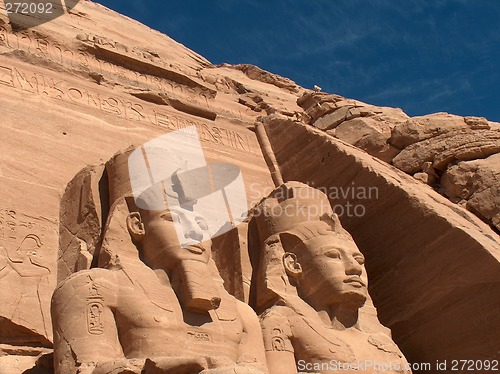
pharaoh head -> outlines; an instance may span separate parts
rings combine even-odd
[[[261,274],[260,295],[258,303],[264,307],[277,298],[288,298],[294,294],[312,305],[320,303],[324,305],[347,305],[357,308],[363,306],[367,298],[367,279],[364,267],[364,258],[349,233],[343,229],[337,216],[333,213],[327,197],[320,191],[297,182],[289,182],[276,189],[259,207],[256,218],[261,242],[264,243],[260,264]]]
[[[364,268],[364,258],[357,247],[350,235],[335,230],[335,224],[332,225],[326,221],[315,222],[305,223],[288,232],[282,233],[279,237],[284,249],[283,264],[286,273],[292,284],[296,285],[302,298],[306,300],[322,300],[326,304],[351,304],[360,308],[366,300],[367,284]]]
[[[172,178],[152,186],[135,199],[128,199],[130,213],[127,218],[127,228],[135,244],[140,248],[143,259],[148,263],[161,266],[167,269],[172,270],[183,261],[192,260],[207,263],[210,257],[211,240],[207,223],[202,215],[193,208],[196,203],[195,199],[188,200],[180,198],[183,189],[175,172]]]

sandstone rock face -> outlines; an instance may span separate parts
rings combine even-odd
[[[500,128],[499,124],[486,121],[484,118],[455,116],[444,113],[439,113],[432,115],[413,118],[393,129],[390,144],[403,149],[392,161],[393,165],[427,184],[433,186],[455,202],[463,201],[462,205],[485,221],[498,229],[497,206],[497,192],[500,185],[498,179],[494,177],[496,168],[495,161],[500,150]],[[473,199],[472,193],[477,193]]]
[[[307,90],[286,79],[251,65],[215,65],[170,38],[93,2],[82,1],[57,19],[29,29],[7,19],[4,3],[0,4],[0,107],[2,111],[0,160],[0,374],[55,372],[70,373],[84,361],[87,349],[99,351],[101,328],[125,324],[110,314],[113,296],[144,295],[119,307],[130,321],[166,326],[160,308],[182,320],[186,309],[201,308],[224,326],[234,324],[236,333],[262,330],[267,359],[262,359],[262,347],[256,338],[250,349],[240,349],[241,335],[218,342],[226,357],[213,359],[218,351],[209,343],[220,338],[220,330],[192,331],[180,322],[183,337],[168,340],[186,344],[188,355],[177,361],[165,359],[146,346],[159,335],[117,341],[111,333],[108,348],[92,355],[116,353],[110,365],[124,372],[214,372],[241,370],[263,373],[275,354],[291,353],[289,336],[273,336],[275,322],[294,321],[303,333],[295,342],[308,342],[313,330],[325,322],[303,294],[296,300],[311,313],[311,319],[296,320],[291,304],[272,309],[257,297],[260,250],[279,243],[258,237],[254,220],[244,221],[213,239],[208,267],[186,266],[172,280],[137,254],[142,248],[135,240],[142,229],[128,230],[127,217],[137,218],[124,196],[124,162],[112,157],[118,150],[133,151],[168,134],[189,131],[197,137],[205,164],[230,164],[238,169],[245,189],[245,206],[250,212],[283,183],[298,181],[327,192],[332,210],[352,236],[344,235],[346,245],[353,250],[353,238],[365,258],[370,291],[357,316],[364,338],[344,345],[327,325],[323,339],[340,348],[340,358],[363,357],[363,349],[397,355],[399,361],[420,362],[467,358],[498,359],[499,308],[499,236],[480,220],[500,229],[498,163],[500,125],[479,117],[460,117],[441,113],[411,119],[399,109],[378,107],[336,95]],[[288,255],[287,291],[303,292],[293,281],[294,257]],[[245,352],[257,348],[256,356],[238,357],[237,348]],[[286,272],[282,259],[268,263]],[[82,343],[81,336],[98,341],[95,345]],[[192,286],[198,282],[220,295]],[[57,288],[53,307],[54,327],[51,317],[51,298]],[[302,355],[300,347],[293,347],[294,359]],[[192,360],[196,352],[211,359]],[[124,341],[144,343],[143,350]],[[243,321],[253,321],[251,327],[242,327]],[[327,283],[335,281],[319,271]],[[75,340],[64,341],[76,331]],[[142,362],[125,361],[133,356]],[[164,305],[166,294],[172,303]],[[110,372],[105,364],[100,372]]]
[[[436,113],[426,116],[414,117],[395,127],[392,132],[390,143],[402,150],[412,144],[444,134],[462,130],[475,129],[490,129],[488,123],[479,119],[475,121],[469,120],[470,126],[463,117],[447,114],[449,113]]]
[[[247,64],[237,64],[239,65],[229,66],[230,67],[239,70],[243,71],[249,78],[276,86],[282,88],[286,89],[293,93],[298,93],[301,89],[296,83],[289,79],[268,72],[256,66]]]
[[[401,170],[411,174],[421,170],[424,162],[431,162],[434,167],[439,170],[444,171],[452,162],[473,160],[487,157],[500,151],[500,132],[487,130],[483,130],[473,131],[466,130],[450,134],[441,135],[434,138],[413,144],[407,147],[393,159],[393,164]]]
[[[441,184],[444,194],[454,200],[464,203],[469,211],[475,212],[480,217],[487,222],[492,222],[495,227],[500,230],[500,154],[496,154],[484,159],[460,162],[456,165],[449,167],[442,177]]]
[[[337,138],[345,141],[389,163],[399,150],[388,143],[392,129],[408,119],[407,115],[399,109],[372,106],[355,100],[351,100],[335,95],[316,93],[306,93],[298,99],[298,103],[305,111],[309,119],[309,123]]]
[[[354,100],[346,99],[341,96],[315,92],[309,92],[302,95],[297,102],[305,111],[308,123],[332,136],[355,146],[413,176],[418,180],[441,191],[441,175],[450,167],[461,161],[483,159],[500,151],[499,138],[500,124],[491,122],[482,117],[464,117],[443,113],[438,113],[410,118],[399,109],[377,107]],[[481,199],[465,206],[495,228],[497,224],[492,221],[491,203]],[[498,188],[498,183],[490,179],[477,189],[486,190]],[[452,181],[449,177],[446,181],[449,190]],[[445,192],[445,196],[456,198]],[[479,211],[490,211],[486,215]]]

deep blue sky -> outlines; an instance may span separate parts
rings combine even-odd
[[[308,89],[317,83],[324,91],[338,94],[377,105],[399,107],[412,116],[444,111],[456,114],[484,116],[491,120],[500,121],[500,1],[494,0],[238,0],[186,0],[182,1],[150,0],[127,1],[121,0],[96,0],[100,3],[160,31],[202,55],[213,63],[249,63],[289,78]]]

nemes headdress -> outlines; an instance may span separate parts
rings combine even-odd
[[[260,245],[260,257],[256,288],[257,308],[262,311],[283,297],[293,298],[298,297],[295,288],[286,282],[288,278],[283,267],[283,256],[285,252],[282,241],[285,236],[293,236],[297,242],[305,243],[315,237],[333,233],[340,238],[352,239],[348,232],[342,228],[338,216],[334,214],[327,196],[320,190],[299,182],[287,182],[278,187],[265,199],[259,205],[254,212],[254,216],[257,226]]]
[[[254,215],[257,222],[260,239],[265,241],[274,235],[286,232],[295,229],[299,229],[299,227],[315,225],[319,222],[323,222],[331,228],[327,231],[332,231],[346,233],[342,228],[336,214],[334,214],[327,196],[320,190],[299,182],[287,182],[275,189],[267,198],[263,200],[255,210]]]

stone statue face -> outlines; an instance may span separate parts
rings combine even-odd
[[[367,299],[367,278],[364,266],[364,258],[351,238],[340,237],[334,233],[314,237],[303,244],[303,249],[297,258],[303,271],[299,282],[300,292],[330,305],[337,304],[351,304],[361,307]]]
[[[139,219],[143,226],[138,228],[142,230],[140,244],[141,249],[149,260],[153,260],[157,259],[169,268],[172,269],[182,261],[187,260],[193,260],[207,263],[210,257],[211,242],[207,224],[203,218],[198,214],[188,209],[176,206],[162,211],[141,211]],[[189,240],[188,244],[181,247],[179,243],[178,235],[182,235]],[[182,230],[181,234],[177,230]]]

